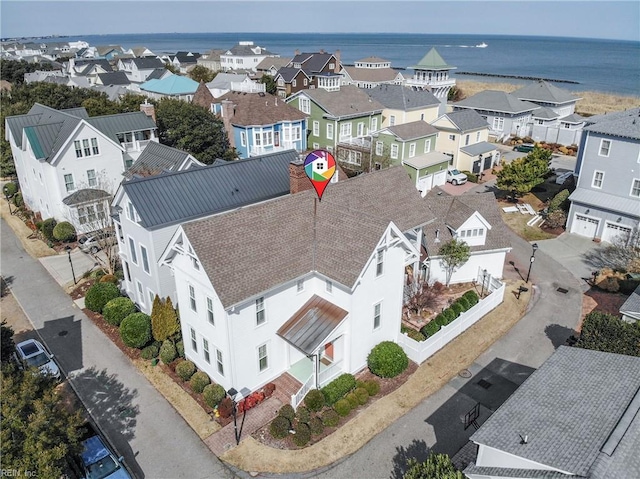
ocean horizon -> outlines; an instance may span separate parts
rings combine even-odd
[[[211,49],[229,49],[241,41],[249,41],[283,57],[293,57],[295,51],[308,52],[323,50],[329,52],[340,51],[341,62],[348,64],[373,55],[391,61],[392,68],[406,69],[419,62],[432,47],[436,48],[447,64],[455,67],[451,74],[458,80],[476,80],[492,82],[527,83],[527,81],[510,78],[464,75],[456,74],[463,72],[555,79],[574,83],[555,83],[561,88],[573,91],[595,91],[640,97],[640,41],[566,37],[459,34],[365,33],[265,33],[257,32],[235,33],[201,33],[110,34],[65,36],[55,37],[67,41],[84,40],[93,46],[104,45],[121,45],[124,49],[143,45],[159,55],[184,51],[203,53]],[[486,48],[477,47],[484,43]]]

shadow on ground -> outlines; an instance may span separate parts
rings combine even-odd
[[[396,454],[393,459],[393,470],[391,475],[391,479],[403,479],[404,475],[408,469],[410,460],[414,459],[418,462],[424,462],[427,458],[430,452],[424,440],[420,440],[414,439],[410,445],[406,448],[402,446],[396,448]]]
[[[555,324],[551,324],[546,326],[544,331],[547,336],[552,343],[555,349],[563,345],[567,345],[567,340],[572,336],[576,336],[577,332],[570,328],[561,325]]]
[[[44,327],[38,330],[38,333],[54,354],[64,351],[64,355],[60,354],[56,355],[56,360],[66,374],[83,368],[83,356],[81,326],[81,321],[73,316],[64,317],[45,322]]]

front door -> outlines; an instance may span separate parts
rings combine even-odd
[[[323,359],[327,359],[329,362],[333,362],[334,354],[334,347],[333,343],[326,343],[324,346]]]

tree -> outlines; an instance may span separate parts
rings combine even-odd
[[[514,197],[522,196],[530,191],[536,186],[544,182],[544,179],[549,170],[549,163],[552,155],[551,151],[536,146],[526,157],[517,159],[507,164],[498,172],[496,185],[499,189],[511,192]]]
[[[444,267],[446,274],[446,286],[449,286],[453,274],[455,270],[467,262],[470,256],[470,247],[465,241],[459,241],[455,238],[445,243],[441,247],[438,253],[441,257],[440,261]]]
[[[168,62],[167,61],[164,65],[167,70],[174,74],[178,74],[180,73],[179,68],[175,67],[172,63]]]
[[[67,458],[81,452],[80,440],[84,421],[78,411],[71,413],[62,406],[63,402],[53,377],[41,374],[37,368],[18,369],[15,364],[2,364],[1,384],[2,388],[2,399],[0,419],[0,434],[2,446],[1,466],[3,470],[31,471],[35,477],[61,477],[65,469]]]
[[[456,469],[448,455],[431,453],[425,462],[418,462],[414,459],[409,459],[408,464],[409,467],[402,479],[463,479],[467,477],[464,474]]]
[[[158,295],[156,295],[152,307],[151,319],[153,338],[158,341],[164,341],[173,337],[180,329],[180,324],[178,320],[176,312],[172,304],[171,298],[169,297],[164,301],[160,299]]]
[[[270,94],[275,95],[277,94],[277,86],[275,80],[273,76],[267,74],[263,74],[263,75],[259,80],[260,83],[265,84],[266,92]]]
[[[202,65],[196,65],[189,73],[189,77],[198,83],[202,82],[207,83],[211,82],[215,77],[218,74],[207,68]]]
[[[597,311],[593,311],[585,316],[579,339],[574,346],[581,348],[640,357],[640,322],[627,323],[617,316]]]
[[[10,361],[11,356],[15,349],[15,345],[13,340],[13,336],[14,332],[11,326],[8,326],[5,320],[0,323],[1,335],[0,354],[2,363]]]
[[[38,70],[43,71],[51,71],[55,69],[51,63],[30,63],[25,61],[0,59],[0,78],[9,82],[14,85],[20,85],[24,83],[24,74],[34,72]]]

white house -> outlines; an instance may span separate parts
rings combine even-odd
[[[140,83],[147,81],[154,71],[158,69],[166,69],[164,64],[158,57],[145,57],[141,58],[127,58],[119,59],[117,65],[118,70],[124,72],[131,82]]]
[[[266,48],[256,45],[251,41],[242,41],[233,47],[220,55],[220,65],[223,71],[235,70],[256,71],[259,63],[267,57],[278,57],[279,55],[268,51]]]

